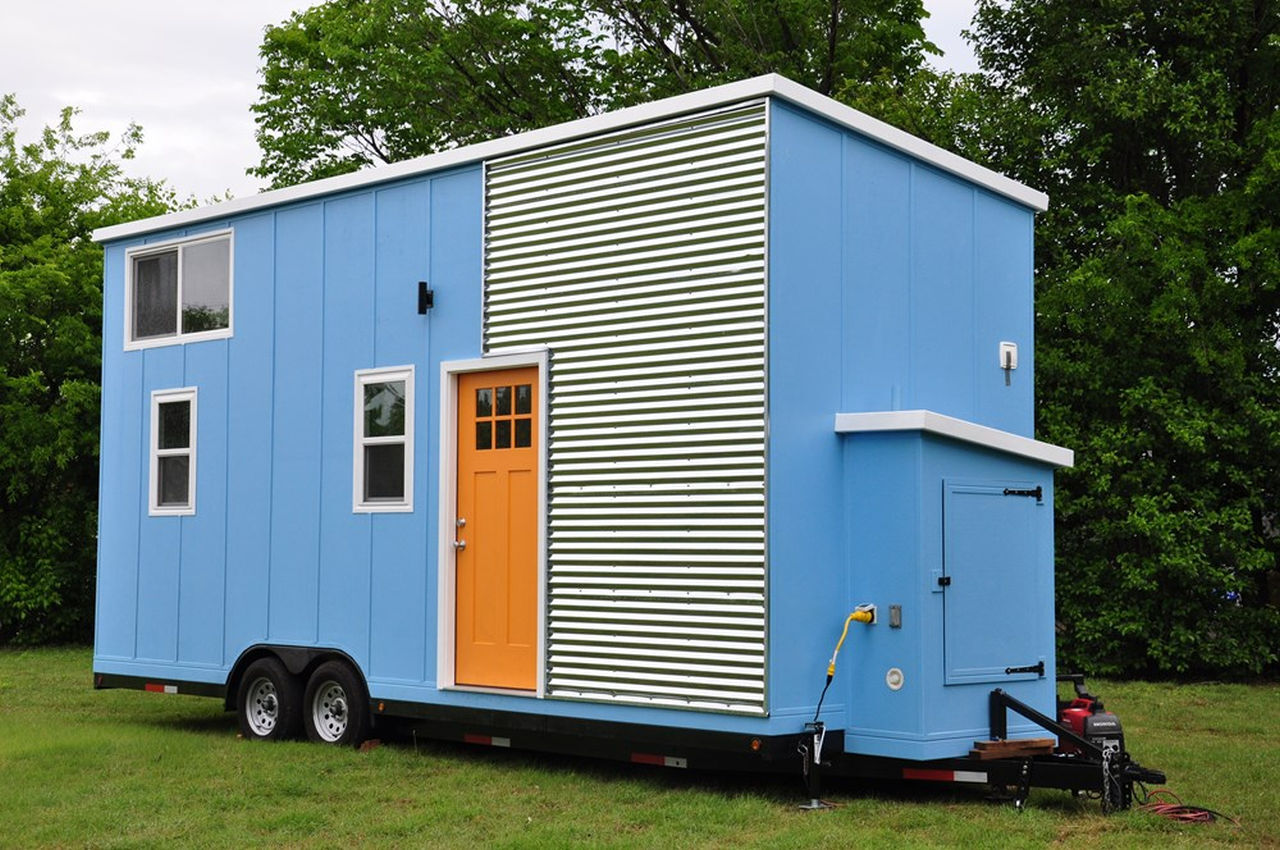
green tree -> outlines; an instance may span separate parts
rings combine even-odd
[[[1256,673],[1276,667],[1280,628],[1275,589],[1280,538],[1280,199],[1280,41],[1276,1],[1113,0],[1085,4],[1060,0],[980,0],[972,31],[984,77],[976,86],[985,151],[994,166],[1049,192],[1052,206],[1037,224],[1038,429],[1043,438],[1077,449],[1077,467],[1059,475],[1058,598],[1062,663],[1099,672]]]
[[[114,146],[106,133],[77,134],[72,128],[73,109],[63,110],[60,121],[26,146],[18,142],[18,124],[23,114],[12,95],[0,97],[0,641],[28,643],[87,638],[91,626],[96,545],[97,455],[102,295],[102,250],[88,239],[93,228],[166,211],[173,205],[173,195],[157,183],[123,177],[121,165],[142,137],[132,126]]]
[[[722,82],[774,71],[859,105],[890,102],[924,71],[924,56],[935,49],[924,39],[922,0],[787,0],[764,4],[749,0],[457,0],[329,0],[267,30],[262,47],[263,81],[255,110],[262,161],[252,172],[281,186],[523,131]]]

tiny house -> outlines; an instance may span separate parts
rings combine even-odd
[[[395,717],[462,741],[599,754],[678,766],[717,764],[800,769],[796,749],[819,722],[827,736],[817,764],[916,765],[966,757],[976,740],[992,737],[992,689],[1054,715],[1053,470],[1073,453],[1033,439],[1033,227],[1046,196],[777,76],[766,76],[395,164],[99,230],[105,261],[101,492],[94,684],[223,697],[248,737],[356,741]],[[858,606],[871,613],[852,626],[829,691],[822,692],[834,643]],[[1006,729],[1014,740],[1043,730],[1022,719]]]

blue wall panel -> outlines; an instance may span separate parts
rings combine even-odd
[[[846,728],[858,731],[845,744],[850,751],[876,751],[877,747],[866,743],[868,736],[876,738],[882,751],[892,751],[917,737],[923,727],[922,697],[933,678],[924,674],[926,667],[923,625],[926,615],[918,601],[927,595],[918,542],[923,521],[919,479],[921,448],[914,434],[878,433],[846,437],[844,462],[846,503],[845,529],[848,542],[849,610],[863,602],[876,602],[882,622],[870,627],[854,625],[839,670],[840,684],[832,688],[847,698]],[[885,674],[893,666],[905,672],[903,688],[894,692],[885,685]],[[886,628],[889,604],[903,605],[903,629]]]
[[[105,251],[100,474],[98,528],[98,565],[95,628],[95,655],[129,659],[135,655],[139,517],[138,507],[147,497],[138,489],[146,485],[145,473],[138,475],[145,461],[144,437],[139,418],[142,402],[142,354],[123,351],[124,295],[124,246],[112,246]]]
[[[437,307],[431,310],[429,328],[429,382],[433,389],[426,397],[428,421],[438,428],[441,414],[438,381],[439,363],[444,360],[481,356],[482,350],[481,336],[482,272],[482,171],[477,167],[439,177],[431,181],[430,279],[437,294]],[[435,681],[438,642],[436,626],[438,565],[436,544],[441,533],[452,534],[452,529],[441,531],[439,527],[439,434],[428,435],[425,457],[431,477],[427,480],[426,527],[428,578],[426,589],[427,625],[423,677],[426,681]]]
[[[841,393],[841,310],[842,264],[842,195],[840,181],[831,177],[841,169],[842,133],[779,107],[771,118],[776,141],[771,150],[769,321],[769,444],[768,467],[769,608],[770,631],[768,693],[773,716],[811,715],[823,683],[824,664],[843,620],[847,575],[843,567],[841,445],[832,428]]]
[[[234,279],[235,283],[234,335],[228,344],[227,449],[226,610],[223,658],[225,664],[232,664],[245,647],[266,639],[271,522],[273,407],[274,372],[271,366],[274,347],[274,271],[275,215],[250,216],[235,223]]]
[[[138,602],[137,656],[142,659],[175,661],[177,656],[178,600],[179,574],[181,567],[181,516],[148,516],[149,491],[147,486],[149,462],[151,392],[185,387],[184,354],[181,345],[142,350],[140,354],[143,362],[143,383],[141,397],[137,399],[139,432],[142,436],[142,485],[138,493],[137,511],[140,518],[137,598]]]
[[[989,412],[986,424],[1029,437],[1034,432],[1034,307],[1030,296],[1033,276],[1033,213],[981,191],[975,191],[975,279],[979,284],[975,299],[975,337],[978,341],[975,402],[977,410]],[[1008,386],[999,367],[998,340],[1017,343],[1019,358],[1018,368],[1010,373]]]
[[[185,355],[185,385],[197,388],[196,411],[196,514],[181,519],[181,566],[178,606],[178,658],[179,662],[215,666],[222,662],[228,456],[227,451],[227,340],[213,340],[178,347]]]
[[[374,209],[372,193],[361,193],[325,203],[323,327],[323,402],[320,426],[322,432],[320,557],[318,598],[319,610],[318,643],[342,649],[363,664],[367,664],[369,633],[369,599],[370,515],[352,513],[352,491],[354,424],[354,371],[373,366],[374,289]]]
[[[911,300],[910,186],[912,166],[906,158],[845,134],[843,163],[845,212],[841,243],[845,246],[842,271],[846,282],[843,304],[845,348],[841,412],[901,409],[910,389],[911,338]]]
[[[274,369],[272,482],[269,609],[269,636],[272,641],[310,644],[316,640],[317,624],[321,465],[321,366],[323,358],[323,264],[324,208],[319,203],[280,211],[277,215],[275,252]]]
[[[428,362],[428,329],[432,317],[417,315],[417,281],[430,279],[430,183],[421,181],[376,192],[376,237],[373,287],[376,330],[370,365],[385,366],[414,365],[414,513],[373,515],[370,557],[370,630],[369,675],[379,679],[417,682],[423,679],[427,622],[425,599],[427,581],[426,520],[429,514],[429,493],[436,487],[427,467],[428,451],[437,438],[435,421],[428,416],[428,404],[435,391],[435,372]]]
[[[973,251],[973,187],[925,167],[914,167],[912,176],[911,213],[911,290],[912,342],[910,354],[912,385],[910,408],[924,408],[967,420],[986,421],[976,409],[974,394],[975,368]],[[999,373],[992,367],[987,370],[993,379]],[[862,345],[862,340],[850,340],[853,345]]]

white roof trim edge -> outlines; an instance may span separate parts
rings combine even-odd
[[[919,430],[975,444],[1060,467],[1074,467],[1074,452],[1068,449],[979,424],[926,410],[909,410],[859,413],[837,413],[835,417],[835,433],[859,433],[885,431]]]
[[[104,242],[209,221],[215,221],[261,209],[406,178],[671,117],[755,97],[777,97],[909,155],[1040,212],[1048,208],[1047,195],[914,136],[776,74],[769,74],[450,150],[205,206],[96,229],[91,236],[95,242]]]

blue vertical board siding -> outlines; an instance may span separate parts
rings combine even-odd
[[[914,167],[912,176],[911,207],[911,308],[912,322],[911,369],[912,379],[911,408],[925,408],[967,420],[981,421],[974,400],[975,363],[973,252],[973,187],[928,168]]]
[[[318,586],[318,629],[316,640],[323,645],[341,649],[363,664],[367,663],[369,632],[369,589],[370,515],[352,513],[352,494],[354,423],[354,372],[373,366],[374,284],[374,208],[372,194],[367,192],[325,202],[322,251],[324,259],[322,375],[323,387],[320,426],[322,434],[322,461],[319,488],[321,511]]]
[[[1031,210],[1019,207],[980,190],[975,190],[976,279],[977,283],[975,322],[977,345],[976,409],[985,412],[985,424],[1025,436],[1032,436],[1034,431],[1034,369],[1033,242],[1034,215]],[[999,367],[998,341],[1011,341],[1018,345],[1018,367],[1010,373],[1008,386]]]
[[[923,510],[919,479],[921,452],[918,437],[909,433],[876,433],[844,438],[847,556],[851,588],[850,605],[875,601],[881,622],[869,627],[854,626],[839,666],[837,692],[846,698],[848,707],[842,726],[851,731],[846,740],[847,751],[898,755],[923,728],[922,697],[932,678],[926,674],[926,653],[923,638],[924,617],[930,616],[919,603],[929,593],[921,573],[919,544]],[[904,686],[895,692],[886,686],[885,673],[895,667],[904,672]],[[903,629],[888,629],[889,605],[902,605]]]
[[[432,388],[425,396],[429,428],[454,427],[454,423],[442,423],[438,380],[440,361],[481,356],[482,351],[483,171],[477,167],[433,178],[430,185],[430,281],[436,293],[436,306],[430,311],[428,327],[429,363],[426,384]],[[423,457],[432,476],[424,482],[427,497],[422,504],[426,510],[427,573],[426,596],[427,625],[423,677],[428,681],[436,680],[438,589],[437,541],[442,533],[451,534],[452,530],[439,530],[440,497],[439,488],[439,435],[426,430]]]
[[[984,730],[989,682],[945,683],[944,595],[935,582],[944,565],[943,482],[959,479],[1050,482],[1048,469],[1001,453],[913,432],[835,436],[835,413],[922,408],[1031,436],[1030,360],[1022,360],[1009,388],[995,356],[1001,339],[1020,342],[1020,360],[1031,344],[1030,211],[811,115],[776,104],[771,112],[769,366],[770,695],[775,719],[810,710],[822,682],[824,665],[847,614],[864,601],[880,606],[878,624],[852,626],[823,715],[844,729],[849,752],[923,759],[963,755]],[[1016,606],[1031,663],[1052,650],[1051,587],[1052,551],[1043,522],[1020,522],[1004,532],[1009,551],[1021,551],[1031,571],[1003,604]],[[1023,676],[1000,682],[1016,695],[1052,714],[1052,680]],[[903,671],[903,688],[891,691],[884,677],[892,667]],[[902,605],[903,628],[887,627],[889,605]],[[963,534],[990,534],[990,525],[959,522]],[[1010,732],[1018,735],[1029,727],[1013,721]]]
[[[184,385],[197,388],[195,515],[181,517],[181,565],[178,605],[178,662],[217,667],[222,662],[228,460],[227,447],[227,370],[228,340],[213,340],[178,347],[185,355]]]
[[[419,682],[423,677],[427,623],[425,603],[427,564],[425,522],[428,515],[428,496],[436,483],[427,475],[427,452],[436,439],[435,422],[427,415],[427,404],[434,391],[434,374],[427,364],[429,315],[417,315],[417,280],[429,280],[430,186],[425,180],[378,191],[375,196],[376,240],[371,271],[375,330],[369,365],[382,367],[414,365],[414,451],[413,488],[414,510],[412,514],[383,514],[370,517],[373,533],[370,541],[368,582],[369,652],[368,673],[371,679]]]
[[[235,290],[234,336],[228,342],[227,447],[227,475],[224,664],[231,664],[247,646],[266,640],[273,477],[272,457],[274,372],[272,368],[274,315],[275,215],[265,213],[235,221],[233,270]]]
[[[181,565],[181,526],[185,516],[149,516],[149,453],[151,426],[150,406],[152,391],[185,387],[183,346],[166,346],[128,353],[140,356],[143,362],[142,392],[136,401],[138,429],[141,443],[142,484],[138,491],[137,513],[140,518],[138,567],[136,656],[141,659],[171,662],[177,661],[179,600],[178,595]]]
[[[320,490],[323,459],[321,449],[321,403],[323,346],[324,208],[320,203],[280,211],[276,217],[273,394],[272,489],[268,636],[273,642],[314,644],[317,633],[318,577],[320,526]]]
[[[787,108],[775,107],[771,116],[772,136],[770,180],[768,430],[769,662],[768,686],[771,715],[811,714],[824,681],[825,663],[841,626],[847,591],[842,534],[842,447],[832,427],[841,392],[841,276],[842,188],[837,176],[841,168],[842,135]]]
[[[910,389],[911,337],[911,229],[909,195],[912,165],[906,158],[846,134],[843,159],[845,213],[843,230],[845,295],[843,305],[845,346],[841,412],[901,409]]]
[[[97,589],[95,625],[95,657],[132,658],[135,654],[139,516],[138,507],[147,497],[138,490],[147,482],[137,474],[145,460],[139,416],[142,396],[142,353],[123,351],[125,246],[115,245],[105,250],[103,325],[103,339]]]

